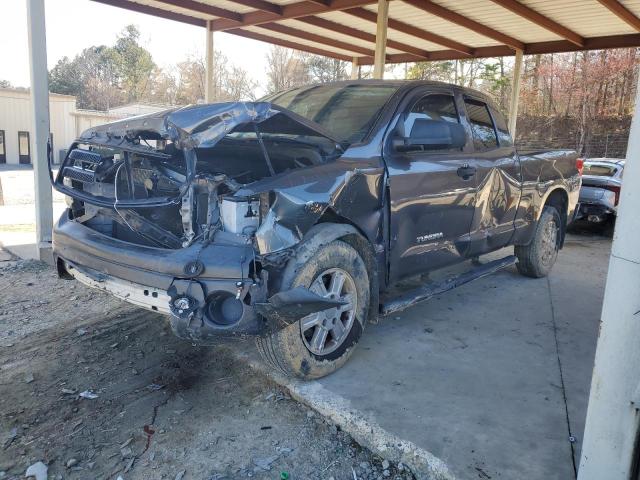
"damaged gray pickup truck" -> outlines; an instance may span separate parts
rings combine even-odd
[[[195,105],[124,120],[89,129],[75,141],[52,181],[55,188],[67,196],[68,208],[54,227],[54,254],[60,275],[104,290],[137,305],[169,316],[173,332],[193,343],[212,344],[229,337],[255,337],[260,353],[271,366],[306,379],[327,375],[348,361],[368,322],[516,262],[522,275],[544,277],[553,266],[574,212],[581,181],[581,162],[573,151],[516,152],[503,117],[483,94],[437,82],[351,81],[297,88],[267,97],[263,101]],[[439,283],[429,283],[395,297],[385,294],[396,281],[467,260],[474,260],[468,271]],[[515,246],[515,255],[481,264],[479,256],[509,246]]]

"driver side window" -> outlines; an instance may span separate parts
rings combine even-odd
[[[404,125],[405,135],[409,135],[416,119],[420,118],[430,120],[451,122],[452,123],[460,123],[458,114],[453,96],[445,94],[431,94],[423,97],[415,102],[407,114]]]

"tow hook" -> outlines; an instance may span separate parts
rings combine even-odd
[[[237,283],[236,281],[236,294],[235,298],[236,300],[240,300],[242,292],[244,287],[244,283],[242,281],[238,281]]]
[[[198,306],[198,302],[193,298],[189,296],[185,295],[181,295],[171,299],[170,306],[171,313],[177,317],[182,318],[187,318],[196,310]]]

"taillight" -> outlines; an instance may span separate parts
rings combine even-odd
[[[614,192],[615,195],[614,206],[617,206],[619,202],[620,197],[621,187],[619,186],[605,186],[604,189]]]
[[[580,158],[577,158],[576,161],[576,167],[580,176],[584,175],[583,174],[584,163],[584,159]]]

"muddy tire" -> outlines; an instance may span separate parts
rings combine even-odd
[[[520,274],[534,278],[540,278],[548,275],[556,261],[561,241],[561,236],[562,222],[558,212],[553,206],[545,206],[538,222],[531,242],[525,246],[515,246],[515,254],[518,259],[517,268]]]
[[[351,355],[363,332],[369,307],[369,278],[364,262],[356,250],[345,242],[336,240],[319,248],[308,260],[295,266],[294,273],[289,280],[285,278],[281,289],[286,290],[301,286],[321,295],[333,298],[340,298],[348,303],[343,307],[332,309],[305,317],[281,330],[270,335],[258,338],[256,342],[258,350],[267,364],[288,376],[294,376],[304,379],[315,379],[328,375],[344,365]]]

